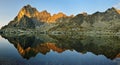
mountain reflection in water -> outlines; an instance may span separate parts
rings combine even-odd
[[[32,36],[28,35],[14,36],[8,36],[2,35],[3,38],[7,39],[10,43],[14,45],[14,46],[18,51],[19,53],[23,58],[28,60],[33,57],[33,58],[37,56],[38,53],[39,55],[39,53],[43,55],[45,55],[51,52],[52,51],[59,53],[60,53],[60,54],[69,50],[70,51],[75,52],[75,51],[80,54],[88,54],[89,52],[94,54],[97,55],[105,56],[107,58],[113,60],[120,57],[120,38],[115,36],[116,37],[111,37],[105,36],[99,37],[77,36],[69,36],[65,35],[67,36],[61,35],[38,35],[40,36],[34,35],[35,36],[31,35]],[[78,61],[78,64],[79,62],[76,57],[76,61]],[[114,65],[116,64],[112,64],[110,65]],[[76,65],[78,65],[77,62]],[[62,64],[65,65],[67,64]],[[116,62],[115,60],[114,62]],[[53,65],[55,65],[54,63]]]

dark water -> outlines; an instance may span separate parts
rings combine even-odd
[[[52,35],[30,35],[32,36],[28,35],[14,36],[10,36],[6,35],[8,36],[2,36],[0,39],[0,65],[120,65],[120,39],[119,37],[115,37],[111,36],[112,37],[106,36],[97,37],[79,36],[73,36],[61,35],[56,36]]]

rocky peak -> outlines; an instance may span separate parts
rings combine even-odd
[[[89,15],[85,12],[80,13],[84,16],[85,16]]]
[[[59,14],[54,14],[53,17],[59,18],[63,17],[67,17],[66,14],[65,14],[61,12],[57,13]]]
[[[48,23],[54,22],[58,19],[63,17],[67,17],[64,13],[60,12],[57,14],[55,14],[49,18],[48,19]]]
[[[38,12],[39,13],[36,8],[31,7],[30,5],[27,5],[23,7],[18,14],[17,19],[18,17],[18,21],[25,15],[30,18],[33,17],[34,17],[38,16]]]
[[[65,16],[66,18],[66,14],[65,14],[61,12],[59,12],[59,13],[55,15],[60,16]]]
[[[110,7],[107,11],[107,12],[112,11],[116,11],[116,10],[113,6],[111,9]]]
[[[43,14],[50,14],[46,11],[48,10],[44,10],[39,13]]]
[[[112,7],[113,8],[109,8],[108,11],[107,9],[105,13],[115,13],[119,14],[119,13],[116,8]]]
[[[46,22],[47,21],[50,16],[51,18],[51,14],[49,13],[45,10],[41,12],[39,12],[39,19],[44,22]]]
[[[58,19],[63,17],[67,17],[64,13],[60,12],[58,14],[54,14],[52,17],[51,14],[45,10],[44,10],[40,12],[35,8],[33,7],[30,6],[32,5],[27,5],[23,7],[18,14],[15,19],[16,22],[19,22],[20,20],[24,15],[28,17],[29,18],[36,19],[36,21],[45,22],[51,22],[49,23],[54,22]]]

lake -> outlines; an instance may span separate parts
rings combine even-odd
[[[20,35],[16,36],[8,35],[2,35],[0,38],[0,65],[120,65],[120,37],[114,36],[98,36],[100,37],[92,36],[77,36],[61,35]]]

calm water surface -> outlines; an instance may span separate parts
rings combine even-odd
[[[81,37],[65,36],[53,36],[49,35],[33,36],[27,36],[23,35],[21,36],[4,36],[0,37],[0,65],[120,65],[120,41],[119,37],[85,37],[79,36]]]

